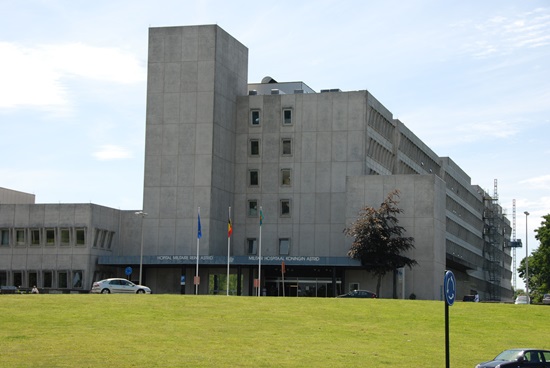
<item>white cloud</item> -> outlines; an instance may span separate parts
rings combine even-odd
[[[35,106],[63,106],[67,104],[66,97],[66,92],[60,81],[61,76],[59,72],[47,64],[30,49],[26,49],[16,45],[7,43],[0,43],[0,81],[0,108],[13,107],[20,105]]]
[[[538,48],[550,45],[550,9],[546,8],[540,8],[533,11],[507,16],[498,15],[476,24],[472,22],[462,22],[453,26],[464,29],[469,28],[474,30],[468,42],[463,44],[463,50],[477,58],[485,58],[491,56],[509,54],[519,50],[530,48]]]
[[[0,108],[33,107],[60,109],[70,107],[68,77],[76,77],[118,83],[136,83],[144,81],[146,77],[146,71],[144,65],[134,56],[119,49],[111,48],[94,47],[78,43],[51,45],[43,45],[32,48],[28,48],[15,44],[2,42],[0,46],[0,81]]]
[[[104,145],[97,151],[93,153],[93,156],[98,159],[103,161],[123,159],[132,158],[132,153],[126,149],[122,147],[114,145]]]
[[[543,189],[547,190],[550,189],[550,175],[544,175],[540,176],[520,181],[520,184],[525,184],[531,187],[532,188],[539,189]]]

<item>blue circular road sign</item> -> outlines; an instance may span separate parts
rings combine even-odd
[[[453,305],[456,298],[456,280],[454,275],[452,271],[446,271],[444,279],[444,287],[445,299],[448,305],[451,306]]]
[[[126,267],[125,272],[126,275],[129,276],[131,275],[133,270],[132,269],[131,267]]]

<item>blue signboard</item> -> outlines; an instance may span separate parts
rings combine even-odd
[[[133,270],[132,269],[131,267],[126,267],[125,272],[126,275],[129,276],[131,275]]]
[[[453,305],[456,298],[456,280],[454,275],[452,271],[446,271],[444,279],[444,287],[445,299],[448,305],[451,306]]]

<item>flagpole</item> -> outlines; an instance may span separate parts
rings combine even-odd
[[[197,245],[196,250],[197,248],[196,265],[196,272],[194,281],[195,285],[195,295],[198,295],[198,291],[199,283],[198,285],[199,269],[199,249],[200,239],[202,235],[201,233],[200,214],[200,207],[198,207],[198,219],[197,240]]]
[[[260,218],[259,239],[259,243],[258,272],[258,298],[261,294],[261,257],[262,259],[261,252],[262,230],[262,223],[263,219],[262,206],[260,206]]]
[[[230,267],[230,248],[231,228],[232,224],[231,223],[231,207],[229,206],[228,234],[227,247],[227,274],[226,281],[227,285],[226,288],[227,292],[227,296],[229,296],[229,287]]]

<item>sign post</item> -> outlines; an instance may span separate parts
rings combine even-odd
[[[126,267],[125,272],[125,273],[128,278],[129,281],[130,275],[131,275],[133,271],[131,267],[130,266]]]
[[[444,278],[444,282],[445,306],[445,340],[446,362],[446,368],[450,368],[450,362],[449,339],[449,306],[453,305],[456,298],[456,280],[454,275],[452,271],[446,271]]]

